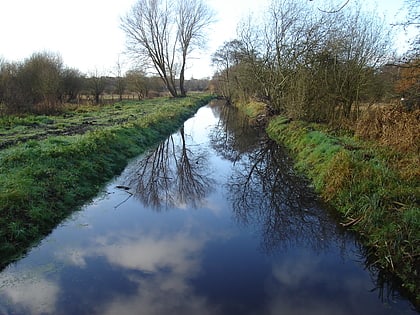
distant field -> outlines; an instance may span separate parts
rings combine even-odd
[[[26,142],[30,140],[38,140],[57,135],[69,135],[82,134],[88,131],[97,129],[136,121],[140,116],[145,116],[156,109],[157,104],[162,103],[162,97],[145,101],[123,101],[108,105],[69,105],[65,106],[60,114],[52,115],[12,115],[0,116],[0,149],[6,148],[16,144]]]

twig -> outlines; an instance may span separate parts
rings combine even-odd
[[[344,227],[348,227],[356,224],[362,221],[364,217],[365,216],[361,216],[361,217],[353,219],[349,217],[350,221],[346,223],[341,223],[339,224],[343,226]]]
[[[319,8],[317,9],[320,10],[321,12],[328,13],[332,13],[330,14],[336,13],[340,11],[348,4],[350,0],[346,0],[346,1],[340,8],[336,10],[330,11],[323,10]]]
[[[129,193],[129,196],[121,202],[115,206],[114,205],[114,209],[116,209],[129,200],[133,195],[134,194],[127,190],[128,188],[129,190],[129,187],[123,186],[118,186],[116,187],[124,190],[122,191],[125,191],[128,195]]]

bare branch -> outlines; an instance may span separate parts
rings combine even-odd
[[[318,10],[325,13],[329,13],[334,14],[332,13],[337,13],[343,9],[350,1],[351,0],[346,0],[339,8],[331,11],[320,9],[322,8],[318,8]],[[312,1],[314,0],[310,0],[308,1]]]
[[[179,74],[179,87],[181,96],[185,96],[184,79],[187,56],[194,47],[198,47],[204,36],[204,32],[206,28],[212,21],[212,13],[202,0],[176,0],[172,2],[169,0],[138,0],[129,13],[121,21],[121,26],[127,36],[127,50],[139,58],[148,61],[151,66],[153,66],[167,87],[171,95],[175,97],[179,95],[176,83],[176,79]]]

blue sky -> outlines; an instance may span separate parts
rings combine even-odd
[[[129,10],[136,0],[8,0],[0,0],[0,41],[0,56],[9,61],[18,61],[28,57],[34,52],[47,51],[59,53],[67,66],[76,68],[85,73],[99,71],[105,74],[111,73],[115,67],[118,59],[124,60],[125,36],[120,27],[120,17]],[[201,78],[212,75],[212,70],[209,65],[211,55],[223,42],[234,38],[237,24],[241,18],[251,13],[258,12],[269,0],[206,0],[209,6],[213,7],[217,14],[217,21],[211,29],[207,50],[196,59],[192,59],[188,70],[187,77]],[[364,4],[376,5],[379,11],[386,15],[390,22],[402,15],[399,11],[403,4],[404,0],[365,0]],[[312,4],[318,2],[322,6],[322,0],[313,0]],[[344,0],[335,0],[339,6]]]

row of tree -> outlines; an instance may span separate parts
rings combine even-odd
[[[251,17],[238,25],[238,39],[227,42],[213,54],[213,62],[218,70],[215,77],[218,92],[231,101],[255,99],[264,101],[275,112],[284,112],[293,118],[321,121],[330,121],[342,117],[349,117],[358,110],[361,103],[377,101],[393,91],[412,97],[418,95],[419,49],[411,49],[411,56],[403,62],[391,62],[393,57],[392,42],[388,25],[375,14],[366,12],[354,1],[348,1],[338,9],[333,7],[322,10],[308,0],[272,0],[261,18]],[[139,0],[121,21],[121,26],[127,36],[127,49],[146,72],[152,69],[161,80],[161,87],[156,87],[156,78],[145,76],[143,71],[130,71],[123,75],[118,62],[116,75],[111,79],[95,73],[85,78],[78,70],[65,68],[60,58],[55,55],[45,53],[35,54],[21,63],[0,62],[0,105],[11,111],[28,110],[41,104],[45,107],[54,107],[58,104],[75,101],[82,91],[89,91],[95,102],[99,103],[101,94],[107,89],[121,99],[127,87],[140,98],[147,95],[151,85],[158,91],[165,89],[174,97],[185,96],[188,88],[185,73],[187,58],[193,50],[202,47],[207,28],[213,21],[213,13],[203,0]],[[417,10],[416,0],[405,0],[411,5],[410,16]],[[418,26],[418,13],[411,17],[412,25]],[[189,82],[204,89],[203,83],[196,80]],[[418,36],[413,44],[420,42]]]
[[[126,16],[121,19],[121,26],[127,36],[127,52],[136,59],[136,64],[140,64],[141,71],[129,71],[123,75],[121,64],[117,62],[115,74],[112,78],[101,75],[97,71],[86,77],[77,70],[64,67],[61,58],[55,54],[45,53],[36,53],[22,62],[12,63],[0,60],[0,111],[15,112],[27,112],[41,109],[51,111],[55,109],[64,102],[77,102],[81,94],[89,95],[97,105],[100,101],[102,94],[106,91],[110,94],[116,94],[121,99],[127,90],[141,98],[146,97],[152,89],[156,92],[167,91],[174,97],[185,97],[188,89],[201,90],[207,89],[208,80],[185,80],[185,73],[188,55],[195,49],[202,47],[205,37],[206,27],[213,22],[213,13],[203,0],[138,0]],[[146,76],[145,73],[152,69],[156,76]]]
[[[108,76],[101,74],[97,71],[91,73],[87,76],[76,69],[65,67],[60,57],[51,53],[43,52],[34,54],[22,62],[7,62],[0,59],[0,112],[14,113],[31,112],[54,112],[64,103],[73,103],[88,102],[96,104],[102,103],[104,94],[120,100],[128,96],[139,99],[168,92],[167,88],[160,78],[156,76],[147,76],[142,70],[131,70],[124,73],[116,71],[116,75]],[[202,90],[207,89],[208,80],[197,80],[191,79],[184,84],[186,89]]]
[[[377,101],[393,90],[393,81],[399,72],[398,67],[385,67],[393,59],[392,40],[390,33],[390,26],[371,12],[363,11],[360,6],[352,2],[339,10],[320,10],[310,5],[307,1],[287,0],[273,0],[260,21],[254,17],[244,21],[238,28],[238,39],[226,43],[213,54],[213,63],[218,68],[217,79],[219,92],[232,101],[253,98],[266,102],[273,111],[286,113],[293,118],[315,121],[331,121],[343,117],[349,118],[352,113],[357,113],[360,103]]]

